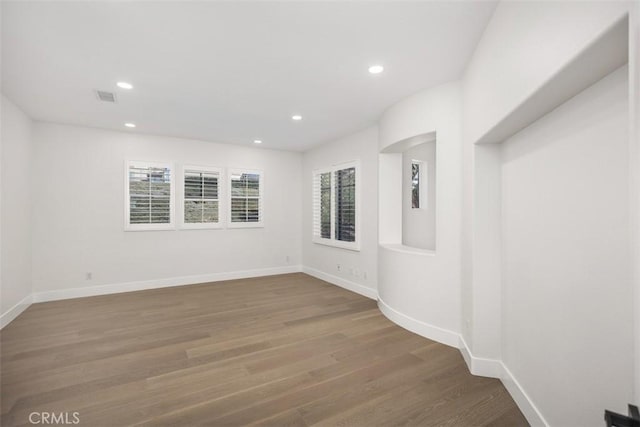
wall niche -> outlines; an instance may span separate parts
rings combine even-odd
[[[389,197],[385,197],[385,209],[396,222],[396,226],[389,230],[386,237],[380,243],[431,251],[435,251],[436,247],[436,153],[436,132],[431,132],[414,136],[397,142],[385,148],[380,155],[381,177],[384,181],[382,187]]]

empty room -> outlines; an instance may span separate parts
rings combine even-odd
[[[640,1],[35,1],[1,0],[0,5],[0,426],[71,425],[94,427],[147,426],[341,426],[345,427],[462,426],[640,427]]]

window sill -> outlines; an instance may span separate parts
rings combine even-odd
[[[382,248],[397,252],[416,255],[429,256],[435,256],[437,251],[426,249],[418,248],[401,244],[385,244],[381,243],[379,246]]]
[[[313,239],[313,243],[322,245],[327,246],[359,252],[360,250],[360,246],[358,242],[345,242],[327,239],[315,237]]]
[[[219,223],[184,223],[180,225],[180,229],[183,230],[194,230],[215,229],[221,229],[224,227]]]
[[[264,224],[265,223],[261,222],[235,223],[228,222],[230,223],[227,224],[227,228],[232,229],[237,228],[241,229],[242,228],[264,228]]]
[[[123,230],[127,232],[150,231],[175,231],[176,229],[175,224],[136,224],[134,225],[126,224]]]

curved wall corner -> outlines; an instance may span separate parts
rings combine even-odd
[[[460,288],[461,196],[461,90],[459,82],[453,82],[420,92],[401,101],[388,109],[383,115],[379,123],[379,202],[379,233],[380,245],[378,257],[378,291],[381,311],[393,321],[408,329],[439,342],[457,347],[459,343],[461,304]],[[393,144],[426,134],[435,134],[437,139],[436,148],[437,167],[436,172],[436,252],[402,247],[402,212],[400,192],[402,177],[397,166],[399,154],[392,149]]]

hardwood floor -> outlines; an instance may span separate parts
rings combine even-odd
[[[303,274],[293,274],[144,291],[34,304],[1,332],[1,426],[28,425],[31,413],[68,413],[67,421],[74,422],[74,411],[82,426],[185,425],[236,426],[252,425],[271,426],[524,426],[528,424],[499,380],[470,375],[459,351],[412,334],[386,319],[371,300]]]

